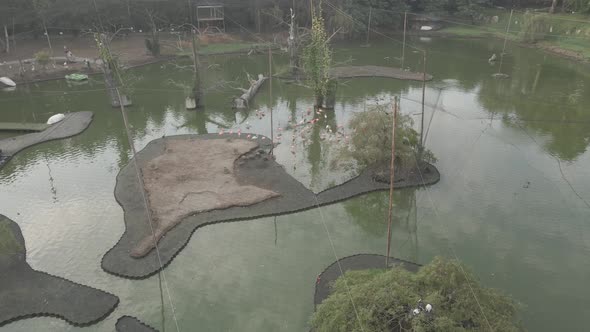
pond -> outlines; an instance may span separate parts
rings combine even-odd
[[[505,81],[492,78],[499,65],[486,62],[492,53],[500,54],[502,41],[424,38],[412,40],[413,45],[428,49],[428,72],[435,77],[426,87],[425,132],[426,145],[435,154],[442,181],[426,189],[406,189],[396,191],[391,255],[425,265],[436,255],[459,258],[475,272],[485,286],[500,288],[523,304],[522,317],[529,331],[585,330],[587,326],[590,270],[590,152],[590,70],[582,65],[541,53],[537,50],[509,45],[502,71],[512,76]],[[132,158],[120,112],[110,107],[100,77],[92,77],[89,84],[70,86],[63,80],[41,83],[0,94],[0,121],[42,122],[56,112],[93,111],[94,121],[83,134],[69,139],[45,143],[20,152],[0,170],[0,212],[19,223],[26,241],[28,262],[36,269],[113,293],[122,300],[115,312],[98,324],[80,330],[54,318],[27,319],[4,326],[0,331],[112,331],[118,317],[131,314],[162,331],[161,301],[165,302],[165,330],[175,330],[174,315],[182,331],[306,331],[313,308],[314,281],[318,273],[338,258],[360,253],[385,253],[386,245],[387,192],[374,193],[330,206],[290,215],[208,226],[197,230],[184,250],[165,268],[166,286],[161,299],[157,275],[144,280],[127,280],[104,273],[100,265],[102,256],[117,242],[124,230],[123,212],[113,196],[116,174]],[[128,111],[132,137],[138,150],[162,135],[216,133],[223,127],[270,136],[268,84],[261,89],[250,112],[236,112],[229,106],[246,74],[268,73],[266,56],[213,56],[205,59],[206,107],[203,112],[185,111],[183,85],[191,80],[185,63],[161,63],[131,70],[134,82],[130,93],[135,105]],[[288,118],[302,115],[313,105],[310,89],[274,79],[273,88],[274,133],[285,132],[275,154],[291,175],[316,192],[350,178],[350,172],[332,169],[331,160],[338,158],[338,147],[322,139],[322,127],[311,132],[309,142],[292,144]],[[401,113],[412,115],[419,129],[422,89],[421,82],[363,78],[345,81],[339,88],[335,110],[325,115],[329,125],[346,125],[352,114],[377,105],[388,105],[394,95],[401,95]],[[399,67],[400,45],[387,40],[364,49],[355,44],[339,44],[334,52],[338,62]],[[422,55],[407,47],[406,66],[420,71]],[[273,72],[287,69],[287,59],[275,55]],[[259,119],[255,109],[267,113]]]

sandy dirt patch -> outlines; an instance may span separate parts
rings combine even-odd
[[[249,206],[280,195],[276,192],[251,185],[240,185],[234,173],[234,163],[240,156],[258,148],[258,143],[243,139],[229,139],[227,140],[175,140],[166,142],[165,152],[149,162],[142,170],[145,187],[147,193],[157,240],[170,229],[180,222],[184,217],[194,214],[220,209],[224,209],[234,206]],[[135,257],[142,257],[153,248],[154,240],[151,235],[144,238],[130,254]]]

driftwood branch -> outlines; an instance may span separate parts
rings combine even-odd
[[[267,78],[260,73],[257,80],[249,80],[251,86],[247,89],[241,89],[245,92],[242,95],[234,99],[234,103],[233,107],[239,109],[247,108],[250,101],[254,96]]]
[[[341,27],[339,27],[326,41],[326,43],[329,43],[334,36],[343,28]]]

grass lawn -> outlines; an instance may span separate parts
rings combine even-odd
[[[579,53],[586,59],[590,59],[590,20],[588,16],[576,14],[556,14],[552,15],[540,13],[536,15],[543,15],[546,21],[544,31],[540,32],[540,41],[536,42],[542,47],[558,47],[562,49]],[[499,19],[498,23],[485,23],[477,25],[473,25],[452,19],[447,20],[448,27],[439,31],[444,33],[467,37],[493,37],[504,38],[508,21],[510,16],[510,11],[496,10],[485,11],[486,16],[492,16],[497,15]],[[508,39],[512,41],[519,42],[523,42],[521,30],[524,22],[523,12],[515,12],[512,17],[510,28],[508,35]]]

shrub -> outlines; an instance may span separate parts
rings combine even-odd
[[[50,59],[50,54],[46,51],[40,51],[35,54],[35,59],[36,63],[40,65],[44,68],[50,63],[51,57]]]
[[[391,160],[391,151],[392,115],[387,108],[389,107],[378,106],[375,109],[354,114],[350,122],[350,127],[353,131],[351,138],[351,146],[344,152],[355,160],[362,166],[388,165]],[[411,116],[398,114],[396,124],[395,138],[396,142],[395,147],[396,164],[406,167],[413,167],[420,154],[420,137],[418,132],[412,128],[413,124]],[[437,160],[430,151],[427,150],[422,152],[422,159],[427,162],[434,162]]]
[[[146,48],[150,53],[153,56],[159,56],[160,54],[160,43],[156,40],[154,40],[146,38],[145,40],[145,44]]]
[[[455,260],[449,260],[437,257],[429,264],[424,266],[416,273],[410,272],[401,267],[385,270],[369,270],[349,271],[344,276],[337,279],[332,288],[332,294],[320,304],[312,318],[312,325],[317,332],[330,331],[500,331],[508,332],[524,331],[517,316],[519,306],[514,300],[498,291],[481,286],[472,273]],[[433,307],[431,311],[424,310],[428,303]],[[417,308],[422,309],[416,314],[412,312]]]
[[[528,43],[534,43],[541,40],[545,39],[546,35],[550,28],[550,23],[547,14],[539,14],[525,13],[523,16],[523,24],[521,29],[520,34],[521,41]]]

